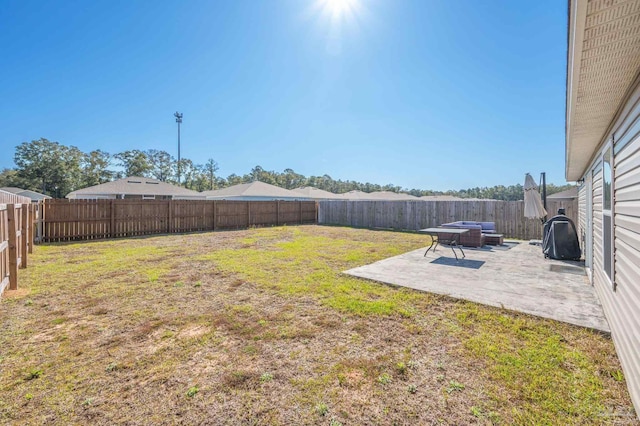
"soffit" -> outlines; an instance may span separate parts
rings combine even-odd
[[[573,2],[570,12],[569,56],[567,102],[566,179],[571,181],[580,179],[591,161],[595,150],[607,135],[605,134],[640,68],[640,0],[592,0],[585,3],[578,0]]]

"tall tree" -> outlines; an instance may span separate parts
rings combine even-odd
[[[226,180],[228,186],[231,186],[243,183],[243,178],[235,174],[232,174],[228,176]]]
[[[119,161],[119,165],[125,169],[124,175],[129,176],[148,177],[153,169],[153,168],[146,153],[139,150],[129,150],[113,155]]]
[[[67,146],[42,138],[28,142],[24,142],[16,147],[14,161],[17,167],[18,175],[25,183],[28,189],[35,190],[54,197],[61,197],[81,186],[81,163],[83,154],[77,147]]]
[[[300,187],[305,185],[307,180],[306,177],[297,173],[293,170],[287,167],[282,174],[278,174],[276,179],[279,185],[287,189],[292,189]]]
[[[151,149],[146,151],[146,154],[149,162],[152,167],[151,174],[154,178],[164,182],[171,179],[172,170],[176,160],[167,152],[162,150]]]
[[[18,175],[18,171],[15,169],[4,168],[0,173],[0,187],[16,187],[25,189],[28,187],[28,183]]]
[[[210,157],[207,162],[204,166],[204,170],[207,175],[209,183],[209,190],[213,190],[215,187],[215,181],[216,173],[219,169],[218,163]]]
[[[111,162],[111,156],[109,153],[99,150],[95,150],[84,155],[83,162],[81,183],[83,187],[88,187],[104,183],[112,180],[115,174],[109,167]]]
[[[191,184],[189,188],[190,189],[200,192],[210,190],[212,186],[210,175],[206,164],[204,165],[195,165],[193,169],[194,169],[193,176]]]
[[[179,167],[180,173],[180,185],[186,188],[191,189],[194,187],[197,179],[198,171],[196,166],[191,159],[183,158],[178,162],[176,163],[176,167]]]

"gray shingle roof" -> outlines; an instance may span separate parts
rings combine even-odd
[[[262,197],[285,198],[295,198],[293,199],[307,198],[302,195],[292,191],[269,184],[258,181],[253,181],[255,182],[235,185],[217,190],[205,191],[200,194],[208,197]]]
[[[175,196],[201,196],[201,193],[163,182],[155,179],[139,177],[129,177],[89,187],[74,191],[68,194],[66,198],[72,198],[78,195],[117,195],[121,194],[136,195]]]
[[[409,201],[414,200],[415,202],[418,198],[409,194],[403,193],[397,193],[389,191],[379,191],[368,193],[356,190],[355,190],[342,194],[338,194],[342,197],[339,198],[350,200],[366,200],[373,201],[377,200],[384,201],[402,201],[404,200]]]
[[[26,190],[21,188],[13,187],[4,187],[0,189],[0,190],[29,198],[34,201],[51,198],[51,197],[32,190]]]
[[[550,195],[547,196],[547,199],[566,199],[577,198],[578,196],[578,189],[577,187],[573,187],[569,189],[564,191],[563,191]]]
[[[462,198],[450,195],[432,195],[428,196],[424,196],[418,197],[421,199],[419,200],[430,201],[461,201],[465,199],[462,199]]]
[[[315,199],[342,199],[341,195],[309,186],[305,187],[297,188],[290,190],[305,197]]]
[[[24,191],[24,189],[15,187],[1,187],[0,190],[1,190],[15,194],[19,194],[20,192]]]

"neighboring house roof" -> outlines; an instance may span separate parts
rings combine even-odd
[[[355,190],[342,194],[338,194],[342,197],[339,198],[350,200],[379,201],[386,201],[419,200],[418,197],[413,196],[409,194],[403,193],[397,193],[389,191],[379,191],[368,193],[356,190]]]
[[[430,201],[463,201],[464,199],[462,198],[450,195],[433,195],[429,196],[424,196],[418,197],[421,199],[419,200]]]
[[[176,196],[198,197],[202,198],[201,193],[153,179],[140,177],[129,177],[117,180],[77,190],[67,194],[66,198],[75,198],[79,195],[85,196],[98,195],[122,195],[120,194],[133,195]]]
[[[377,191],[368,194],[376,199],[385,200],[389,200],[391,201],[396,200],[403,201],[401,200],[414,201],[419,200],[419,198],[409,194],[403,193],[399,193],[388,191]]]
[[[1,187],[0,190],[2,190],[6,192],[11,192],[9,193],[17,194],[20,192],[24,191],[24,189],[15,187]]]
[[[371,200],[371,198],[368,193],[363,192],[361,191],[353,190],[348,192],[339,194],[342,199],[353,200]]]
[[[342,199],[341,195],[330,192],[313,187],[308,186],[306,187],[297,188],[290,190],[296,193],[311,199]]]
[[[548,194],[547,199],[570,199],[577,198],[578,196],[578,189],[579,188],[575,187],[570,188],[570,189],[549,195]]]
[[[0,204],[31,203],[32,200],[27,197],[0,189]]]
[[[52,197],[39,193],[35,191],[22,189],[23,188],[11,187],[4,187],[0,189],[0,190],[29,198],[33,201],[38,201],[44,199],[48,199]]]
[[[276,199],[296,199],[307,198],[300,194],[280,187],[258,181],[253,181],[255,182],[235,185],[217,190],[205,191],[199,194],[204,195],[209,199],[212,198],[226,198],[249,197],[268,197]]]
[[[640,21],[637,17],[640,10],[640,2],[588,1],[580,1],[570,0],[566,106],[566,180],[575,181],[580,179],[592,160],[594,152],[606,135],[607,129],[626,95],[626,91],[637,76],[640,69],[640,53],[637,48],[640,41]]]

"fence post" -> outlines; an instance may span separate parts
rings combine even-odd
[[[42,243],[46,242],[45,238],[46,230],[46,210],[48,206],[45,200],[41,200],[39,207],[38,221],[39,242]]]
[[[216,219],[217,221],[216,207],[217,205],[215,200],[213,200],[213,229],[215,232],[216,228]]]
[[[251,225],[251,201],[247,201],[247,227],[248,229]]]
[[[209,229],[207,229],[206,212],[206,201],[202,202],[202,215],[200,223],[200,231],[205,231]]]
[[[279,226],[280,224],[280,201],[278,200],[276,200],[277,214],[276,222],[276,226]]]
[[[114,207],[115,201],[116,200],[112,199],[110,201],[110,236],[111,238],[115,238],[115,205]]]
[[[17,231],[16,227],[15,208],[15,204],[7,204],[8,230],[8,244],[9,262],[9,290],[17,290],[17,248],[16,237]]]
[[[21,254],[22,252],[20,268],[26,268],[28,263],[28,243],[30,238],[29,234],[28,215],[30,206],[22,203],[21,212]]]
[[[299,224],[302,224],[302,201],[297,202],[299,203]]]
[[[45,218],[44,214],[45,210],[45,202],[46,201],[42,200],[38,202],[37,211],[37,224],[38,240],[39,244],[44,242],[44,222]]]
[[[168,215],[167,228],[167,232],[168,234],[172,233],[173,211],[173,200],[169,198],[168,203]]]
[[[29,226],[30,226],[28,251],[31,255],[33,252],[33,246],[35,243],[35,236],[36,232],[34,232],[36,227],[36,213],[37,204],[30,204],[29,213]]]

